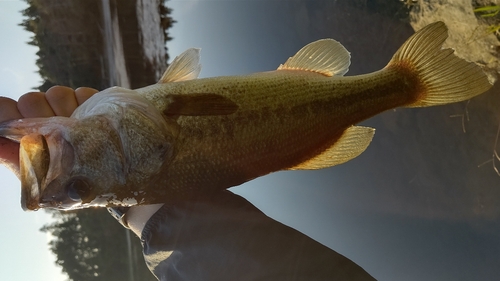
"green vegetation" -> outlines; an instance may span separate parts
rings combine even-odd
[[[497,15],[500,11],[500,6],[496,5],[492,5],[494,6],[487,6],[476,8],[475,7],[474,12],[479,14],[482,17],[493,17]]]
[[[101,89],[109,87],[109,79],[105,64],[101,0],[74,0],[70,1],[48,0],[25,0],[30,6],[22,12],[24,19],[20,25],[34,34],[28,44],[39,47],[37,63],[43,82],[38,89],[44,91],[54,85],[65,85],[73,88],[85,86]],[[134,234],[127,235],[127,231],[103,209],[89,209],[70,213],[53,212],[55,222],[45,226],[40,230],[53,236],[49,246],[56,256],[56,262],[68,276],[70,280],[78,281],[83,280],[156,280],[147,268],[142,256],[142,246]],[[136,9],[136,1],[126,1],[110,0],[112,12],[116,11],[124,45],[125,60],[127,71],[132,87],[139,87],[156,83],[158,70],[163,70],[166,66],[167,54],[162,65],[154,65],[144,60],[144,53],[142,49]],[[162,0],[157,0],[162,34],[165,44],[170,38],[167,32],[174,22],[169,15],[171,11]],[[129,249],[127,237],[132,237],[132,244]]]
[[[500,41],[500,19],[496,16],[499,14],[500,10],[500,6],[498,5],[491,5],[489,6],[483,6],[477,7],[473,10],[474,12],[481,20],[486,22],[487,27],[485,31],[484,32],[486,35],[491,34],[495,34]]]

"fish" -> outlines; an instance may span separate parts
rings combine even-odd
[[[442,22],[436,22],[425,27],[411,36],[399,49],[383,69],[363,75],[345,76],[350,65],[350,53],[338,42],[332,39],[323,39],[308,44],[275,70],[246,75],[198,78],[201,68],[199,63],[200,49],[191,48],[175,58],[157,84],[133,90],[113,87],[97,93],[76,109],[70,117],[30,118],[8,121],[0,124],[0,135],[20,143],[21,204],[24,210],[47,208],[66,210],[94,207],[128,206],[171,202],[192,196],[199,196],[236,186],[261,176],[281,170],[316,170],[342,164],[360,155],[369,145],[374,135],[374,129],[356,124],[382,112],[399,107],[425,107],[465,101],[488,90],[492,86],[480,66],[457,57],[452,49],[443,49],[442,45],[448,36],[447,26]]]

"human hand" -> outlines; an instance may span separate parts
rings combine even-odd
[[[30,92],[20,97],[18,102],[6,97],[0,97],[0,122],[16,119],[25,118],[41,117],[60,116],[64,116],[69,117],[75,109],[98,91],[94,89],[85,87],[78,88],[74,90],[70,88],[62,86],[54,86],[46,92]],[[6,166],[19,177],[19,143],[0,137],[0,163]]]

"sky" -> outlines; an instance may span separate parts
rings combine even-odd
[[[495,264],[500,258],[499,192],[497,187],[500,180],[488,164],[478,169],[479,164],[489,159],[496,130],[498,112],[490,112],[500,106],[498,99],[486,94],[466,104],[471,121],[465,124],[468,132],[463,132],[462,122],[449,116],[464,114],[465,103],[452,106],[410,110],[406,109],[389,111],[362,124],[377,128],[374,140],[365,153],[346,164],[320,171],[277,172],[231,189],[249,200],[271,217],[304,233],[356,262],[380,280],[499,280],[500,270]],[[397,48],[413,31],[408,24],[334,4],[338,1],[239,1],[207,0],[190,1],[170,0],[167,4],[173,8],[173,17],[177,22],[169,33],[173,40],[167,43],[171,59],[189,47],[201,47],[202,77],[244,74],[275,69],[304,45],[314,40],[329,37],[339,40],[352,54],[352,63],[348,75],[370,72],[383,67]],[[10,276],[9,280],[64,280],[47,248],[48,237],[37,230],[49,219],[44,212],[24,212],[20,207],[19,181],[5,169],[0,168],[0,178],[3,215],[0,220],[4,227],[0,235],[2,246],[0,276]],[[0,94],[16,99],[40,83],[34,63],[36,48],[25,44],[30,36],[17,25],[22,20],[18,11],[24,8],[24,1],[0,1],[1,18],[0,69]],[[29,256],[30,268],[26,271],[26,260]]]
[[[0,238],[2,249],[0,256],[0,275],[9,280],[65,280],[60,269],[55,266],[55,258],[48,249],[49,237],[38,230],[50,220],[50,216],[43,211],[26,213],[20,207],[20,184],[17,178],[1,165],[0,170],[0,195],[5,201],[0,205],[0,222],[3,231],[0,232]],[[30,34],[17,25],[21,22],[21,14],[18,12],[26,7],[26,3],[22,1],[8,1],[0,0],[0,9],[2,16],[0,20],[0,38],[2,38],[0,45],[0,95],[9,97],[17,100],[21,94],[31,91],[31,89],[40,85],[41,79],[37,73],[37,69],[35,64],[37,48],[25,43],[29,40]]]

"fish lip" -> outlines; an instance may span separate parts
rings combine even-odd
[[[37,202],[37,206],[41,208],[49,208],[54,209],[65,210],[65,208],[62,208],[63,203],[59,201],[53,200],[44,200],[42,199]]]
[[[39,187],[33,186],[30,187],[24,184],[22,184],[21,189],[21,206],[24,211],[35,211],[39,209],[45,207],[41,205],[40,198],[40,193],[42,192]]]
[[[22,190],[21,201],[21,206],[24,211],[35,211],[39,209],[41,207],[39,203],[39,198],[38,196],[34,197],[25,189]]]
[[[47,197],[47,191],[61,192],[59,185],[64,181],[64,177],[65,169],[72,166],[73,153],[73,149],[62,137],[55,135],[50,135],[46,136],[39,134],[30,134],[23,137],[20,142],[19,158],[21,187],[21,205],[24,210],[36,210],[47,207],[58,208],[64,204],[58,197],[51,196]]]
[[[47,186],[55,180],[58,180],[60,176],[71,169],[74,155],[72,146],[65,138],[65,134],[66,128],[73,126],[76,121],[68,117],[56,116],[45,118],[27,118],[7,121],[0,123],[0,136],[7,138],[20,143],[19,156],[19,163],[21,186],[21,207],[25,210],[36,210],[43,206],[40,205],[41,197]]]
[[[19,159],[20,170],[21,190],[21,205],[24,210],[35,210],[39,209],[39,204],[40,196],[43,191],[42,185],[46,177],[49,168],[50,160],[50,154],[46,138],[40,134],[29,134],[21,138],[20,142]]]

